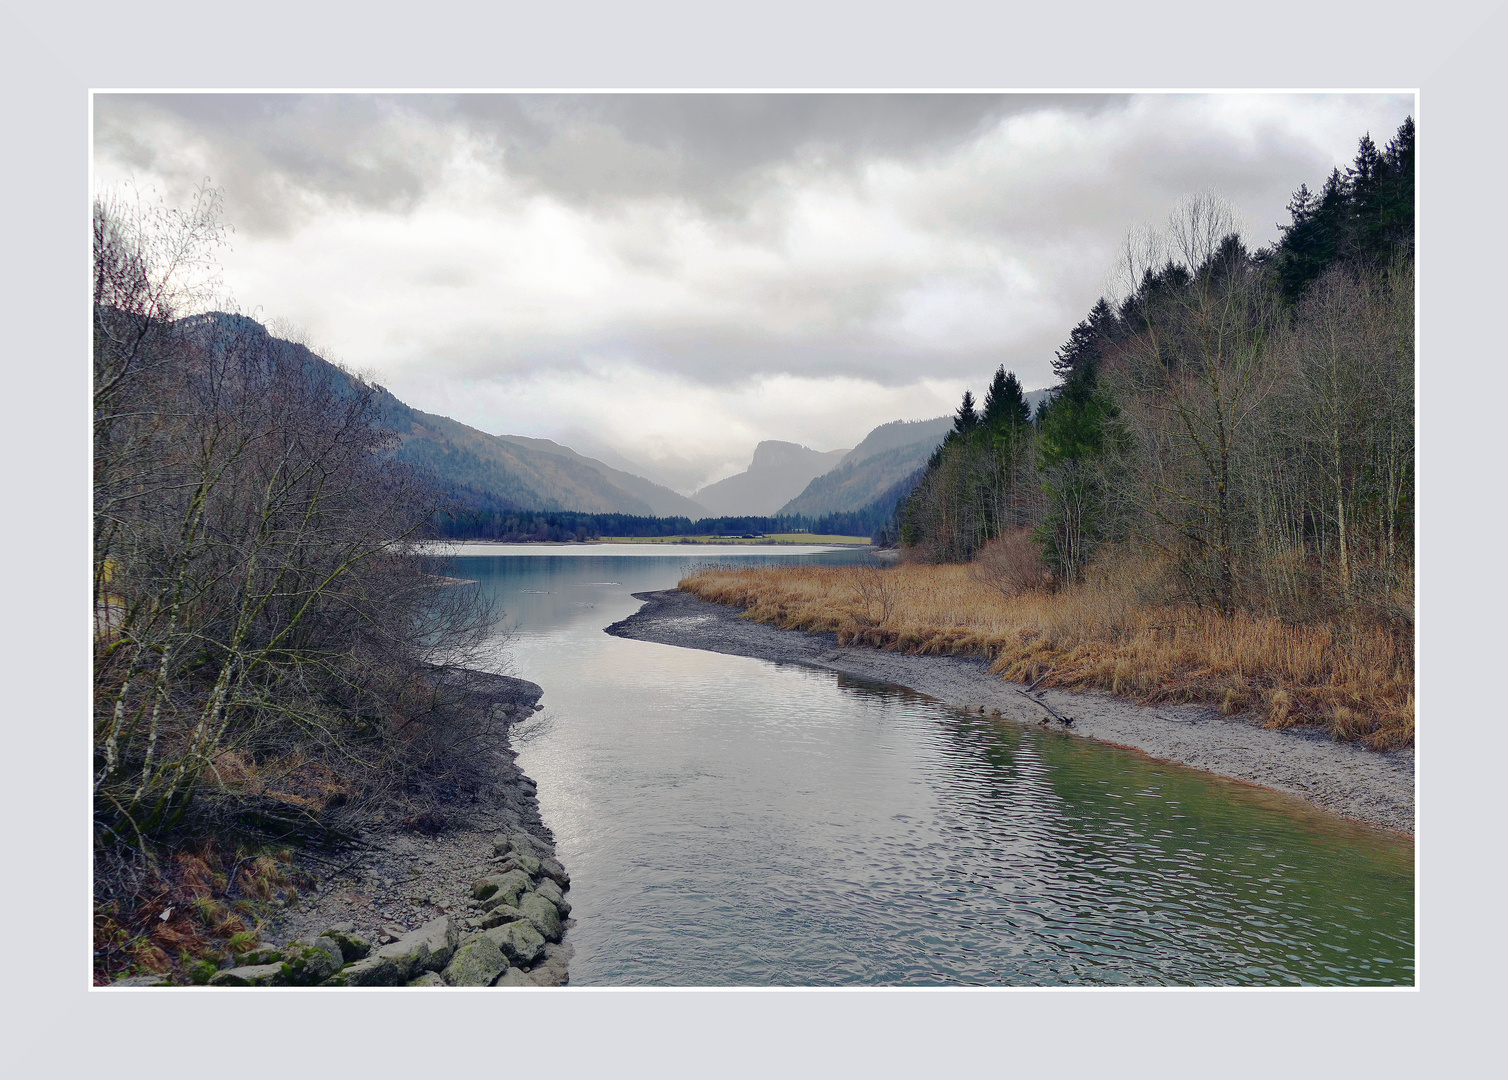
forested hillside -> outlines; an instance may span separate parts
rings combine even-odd
[[[1294,195],[1280,240],[1263,250],[1247,250],[1229,210],[1208,194],[1185,199],[1162,232],[1129,240],[1119,269],[1124,294],[1099,300],[1057,353],[1053,366],[1061,380],[1051,400],[1029,417],[1013,375],[997,370],[980,409],[967,393],[949,434],[897,516],[902,542],[916,558],[932,561],[969,561],[989,545],[1029,537],[1055,583],[1076,582],[1108,551],[1134,550],[1160,559],[1167,588],[1179,597],[1221,611],[1254,610],[1298,618],[1341,613],[1411,628],[1414,506],[1414,125],[1410,117],[1382,149],[1365,136],[1350,167],[1333,171],[1316,193],[1302,185]]]

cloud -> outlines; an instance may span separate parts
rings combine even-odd
[[[206,177],[224,189],[228,217],[239,231],[225,271],[241,304],[300,324],[360,367],[372,368],[420,409],[477,408],[473,392],[489,401],[490,429],[542,435],[569,430],[589,401],[592,428],[624,452],[717,472],[768,436],[823,446],[849,444],[878,422],[945,412],[966,384],[978,392],[997,363],[1016,371],[1029,388],[1049,383],[1051,354],[1098,296],[1122,238],[1138,223],[1160,221],[1181,195],[1214,187],[1243,212],[1252,244],[1271,242],[1293,189],[1348,161],[1363,131],[1384,142],[1412,106],[1411,99],[1371,95],[625,95],[99,95],[96,100],[96,177],[107,183],[131,174],[176,197]],[[822,410],[847,410],[841,424]]]

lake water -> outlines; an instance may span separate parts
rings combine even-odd
[[[456,559],[451,572],[478,582],[505,612],[511,672],[545,687],[539,731],[519,741],[520,763],[538,783],[542,812],[572,877],[572,985],[1411,985],[1414,978],[1413,845],[1407,838],[1345,822],[1292,799],[1071,736],[953,712],[917,693],[803,668],[610,637],[602,629],[639,609],[629,593],[672,587],[696,562],[855,561],[868,553],[751,549],[502,546]]]

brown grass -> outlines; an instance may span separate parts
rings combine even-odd
[[[1124,559],[1097,567],[1086,582],[1056,592],[1030,591],[1010,596],[981,582],[974,566],[906,563],[889,569],[807,566],[752,568],[711,567],[679,582],[682,590],[707,600],[747,608],[747,617],[784,628],[837,633],[840,641],[911,653],[981,656],[992,661],[990,670],[1011,681],[1030,682],[1044,675],[1041,686],[1110,692],[1144,704],[1205,702],[1230,715],[1254,709],[1269,728],[1320,724],[1336,738],[1383,750],[1413,745],[1414,687],[1411,640],[1388,628],[1333,623],[1289,625],[1279,619],[1157,602],[1159,568],[1153,563]],[[886,618],[875,624],[876,595],[884,595]]]
[[[94,982],[102,986],[123,975],[149,972],[170,974],[175,983],[200,982],[258,942],[262,927],[275,908],[298,899],[300,884],[309,882],[292,864],[292,849],[248,848],[221,849],[213,838],[199,840],[156,864],[130,889],[108,902],[95,901]]]

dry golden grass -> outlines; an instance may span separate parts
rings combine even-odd
[[[1106,691],[1146,704],[1199,702],[1217,706],[1228,715],[1255,709],[1269,728],[1323,724],[1336,739],[1359,741],[1377,750],[1411,746],[1415,727],[1412,644],[1385,628],[1328,624],[1288,625],[1278,619],[1145,601],[1158,572],[1152,563],[1123,561],[1098,568],[1088,581],[1054,593],[1030,592],[1010,597],[981,583],[968,566],[906,563],[889,569],[810,566],[706,569],[680,582],[681,589],[704,599],[749,609],[747,617],[784,628],[837,633],[840,641],[912,653],[982,656],[1004,679],[1061,688]]]

